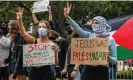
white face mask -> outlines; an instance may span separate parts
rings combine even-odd
[[[47,29],[45,28],[39,28],[38,30],[39,36],[46,36],[47,34]]]

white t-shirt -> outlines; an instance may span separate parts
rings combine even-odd
[[[3,35],[0,39],[0,67],[3,67],[8,66],[1,63],[4,61],[4,59],[8,58],[9,54],[10,40],[11,39],[9,39],[4,36]]]

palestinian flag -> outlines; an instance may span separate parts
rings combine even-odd
[[[115,39],[117,46],[117,54],[118,60],[123,60],[131,58],[133,58],[133,15],[128,15],[130,16],[121,17],[109,20],[108,19],[108,24],[111,26],[112,30],[110,33],[110,37],[111,36]],[[87,27],[85,29],[90,31],[93,30],[89,27],[85,26],[83,27]]]

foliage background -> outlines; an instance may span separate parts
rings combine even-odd
[[[78,20],[83,24],[86,23],[87,20],[94,17],[95,16],[99,15],[104,16],[107,20],[110,19],[122,16],[124,16],[128,15],[133,14],[133,1],[70,1],[69,4],[72,4],[72,8],[71,15],[72,18]],[[0,4],[0,21],[8,21],[16,18],[16,13],[18,9],[18,7],[22,7],[26,10],[24,10],[24,14],[23,18],[24,24],[26,28],[27,29],[33,21],[32,18],[30,9],[32,6],[34,2],[32,1],[21,1],[23,2],[17,1],[1,1]],[[58,32],[60,32],[62,36],[63,36],[67,35],[64,33],[66,29],[64,23],[65,23],[65,19],[63,13],[63,8],[67,6],[67,2],[65,1],[51,1],[50,4],[52,7],[52,11],[53,19],[57,24],[57,28]],[[48,19],[48,12],[44,12],[42,13],[37,13],[37,16],[39,20],[44,19]]]

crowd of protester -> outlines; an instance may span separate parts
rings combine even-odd
[[[108,33],[111,29],[111,28],[107,23],[105,18],[101,16],[97,16],[87,22],[87,25],[91,26],[93,32],[87,31],[78,21],[74,21],[69,15],[71,8],[71,6],[64,8],[64,15],[67,21],[67,25],[63,24],[66,26],[67,34],[67,38],[63,38],[56,30],[55,28],[59,26],[52,25],[52,21],[51,6],[48,6],[49,17],[49,21],[43,20],[38,20],[35,13],[32,13],[33,20],[36,27],[34,32],[39,36],[37,37],[32,36],[26,32],[25,27],[23,24],[23,14],[24,10],[20,8],[19,8],[17,13],[16,14],[16,20],[10,20],[8,24],[9,35],[11,36],[7,37],[4,33],[5,30],[0,28],[0,56],[4,56],[0,58],[0,80],[27,80],[28,77],[28,80],[55,80],[55,78],[62,78],[60,77],[68,78],[68,80],[109,80],[110,77],[114,80],[115,80],[115,75],[114,77],[116,71],[117,57],[116,45],[114,40]],[[92,37],[104,38],[109,37],[109,51],[105,51],[109,53],[108,61],[111,65],[100,65],[94,66],[96,65],[82,65],[78,64],[78,63],[74,65],[70,64],[71,50],[71,39],[74,38],[94,38]],[[23,67],[23,45],[26,44],[38,44],[40,43],[55,43],[52,47],[53,51],[55,51],[55,65],[35,66],[27,67]],[[110,74],[115,73],[112,75]]]

